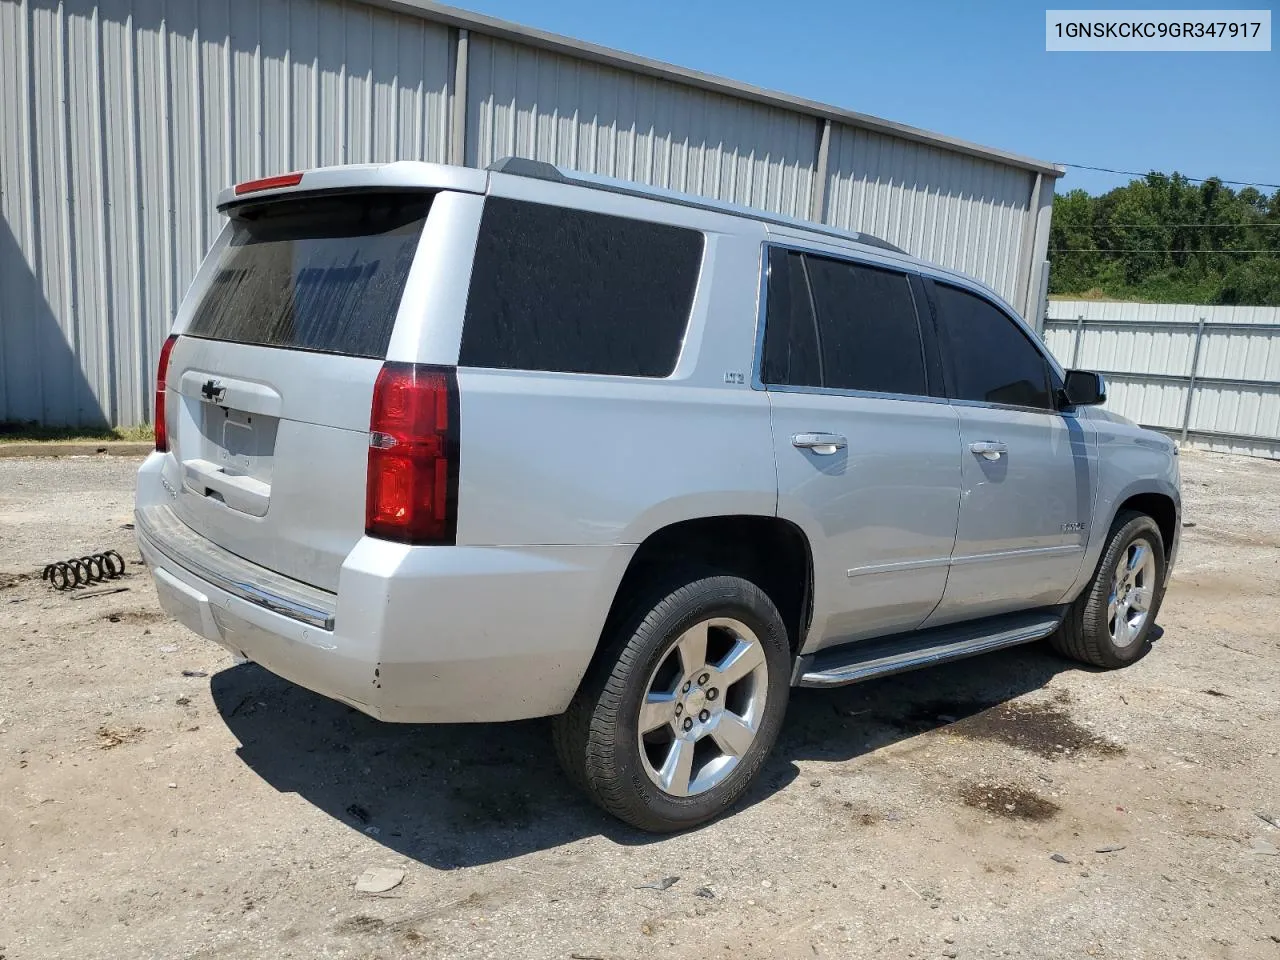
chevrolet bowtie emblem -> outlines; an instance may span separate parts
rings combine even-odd
[[[201,390],[201,396],[206,402],[215,403],[220,403],[225,395],[226,388],[217,379],[210,379],[203,384]]]

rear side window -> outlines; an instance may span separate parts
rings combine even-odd
[[[914,395],[927,395],[922,342],[907,274],[853,263],[806,255],[805,260],[818,319],[826,387],[831,388]]]
[[[1049,367],[1045,358],[1014,321],[990,302],[970,292],[942,283],[935,283],[933,288],[942,324],[943,350],[949,360],[951,394],[956,399],[1044,409],[1054,409],[1049,384]]]
[[[676,366],[690,314],[704,246],[702,233],[688,229],[572,209],[492,197],[485,202],[472,274],[459,358],[461,366],[648,377],[668,377]]]
[[[197,306],[187,335],[275,347],[379,358],[385,355],[408,274],[430,205],[430,194],[363,193],[338,197],[306,197],[278,200],[243,211],[232,219],[232,239],[222,253],[210,286]]]
[[[767,287],[767,309],[762,364],[762,379],[765,384],[808,386],[822,386],[823,382],[817,325],[804,267],[803,257],[800,253],[775,247],[769,249],[769,273]]]
[[[840,260],[775,249],[770,252],[770,271],[762,375],[765,383],[920,396],[928,394],[922,340],[909,280],[905,273]]]

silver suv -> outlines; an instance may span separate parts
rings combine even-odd
[[[1180,505],[1177,448],[1167,439],[1099,409],[1105,386],[1096,374],[1062,369],[1010,307],[977,281],[910,257],[878,239],[676,195],[573,177],[541,163],[507,160],[486,171],[409,162],[316,170],[237,185],[219,198],[228,222],[186,296],[161,355],[156,400],[156,450],[139,472],[135,529],[165,609],[193,630],[279,675],[389,722],[468,722],[554,716],[555,746],[568,774],[608,811],[645,830],[678,830],[728,808],[757,774],[780,730],[791,687],[842,685],[1048,637],[1058,652],[1099,667],[1120,668],[1145,654],[1177,545]]]

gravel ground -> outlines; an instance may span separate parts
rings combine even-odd
[[[831,692],[797,691],[775,756],[746,803],[716,824],[660,840],[623,828],[578,797],[556,770],[545,721],[458,728],[383,725],[231,658],[167,620],[141,567],[130,565],[123,592],[72,600],[39,581],[42,563],[113,546],[136,562],[129,522],[134,459],[0,460],[0,895],[0,959],[520,957],[524,958],[1023,957],[1280,958],[1280,828],[1280,724],[1280,463],[1191,453],[1184,455],[1186,511],[1183,552],[1160,620],[1165,633],[1149,656],[1121,673],[1088,672],[1035,646]],[[356,891],[357,876],[373,866],[405,871],[404,882],[380,895]]]

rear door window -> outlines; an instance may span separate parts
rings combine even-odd
[[[929,394],[921,333],[907,273],[868,265],[774,248],[771,252],[762,376],[766,384],[824,387],[829,389],[920,396]]]
[[[927,395],[923,347],[908,277],[905,273],[806,254],[805,259],[818,320],[826,386],[830,388],[907,395]]]
[[[765,384],[821,387],[823,382],[817,325],[801,253],[774,247],[769,249],[769,272],[767,284],[767,310],[762,365],[762,379]]]
[[[694,230],[609,215],[491,196],[485,203],[472,273],[459,359],[460,366],[666,378],[675,369],[689,319],[702,259],[703,235]]]
[[[431,195],[363,192],[344,196],[287,198],[244,209],[233,216],[231,242],[224,248],[210,285],[195,310],[187,335],[275,347],[378,358],[385,356],[406,281],[430,205]]]
[[[987,300],[968,291],[940,282],[931,284],[941,320],[942,348],[950,367],[949,386],[954,399],[1049,410],[1055,409],[1050,386],[1049,365],[1045,357],[1013,319]]]

